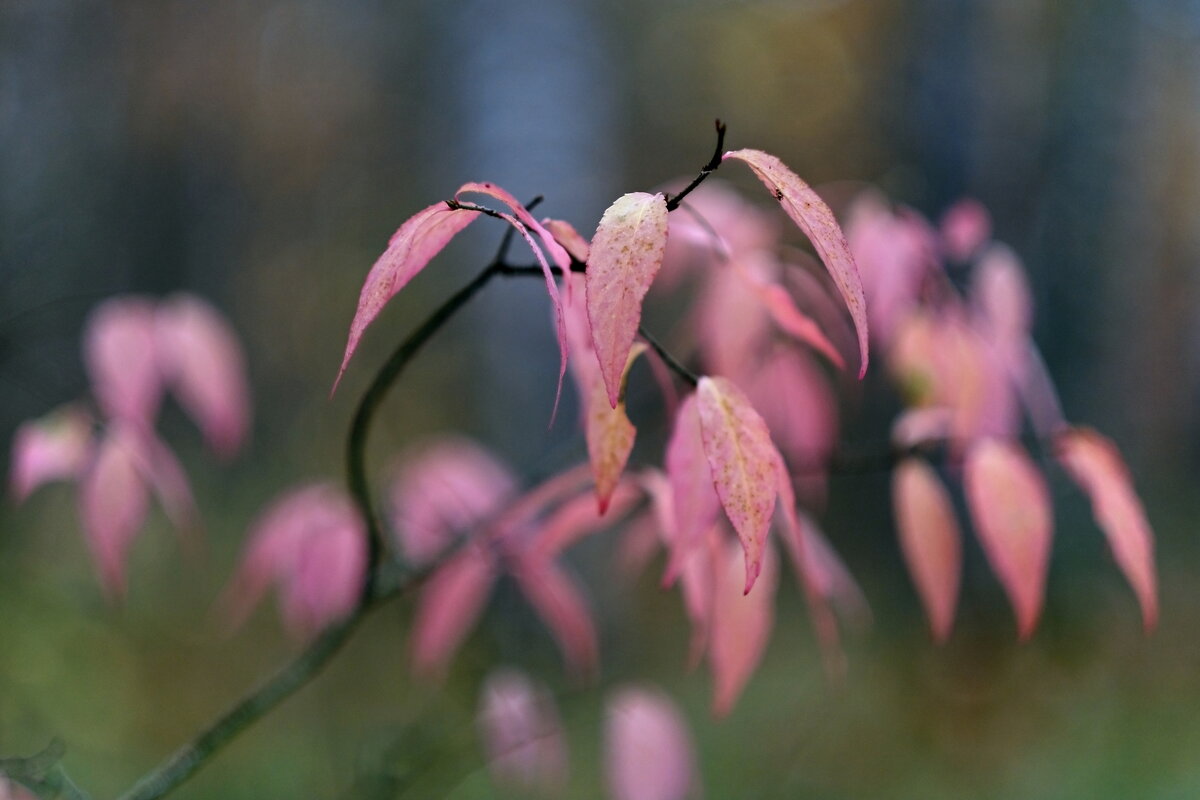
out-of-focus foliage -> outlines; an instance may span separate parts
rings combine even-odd
[[[1195,315],[1200,239],[1200,11],[1173,0],[736,2],[508,2],[503,15],[481,0],[453,4],[229,1],[198,4],[15,1],[0,9],[0,436],[7,444],[19,422],[83,394],[86,377],[78,351],[84,311],[113,293],[196,291],[227,313],[246,341],[259,421],[250,453],[217,470],[179,406],[167,404],[161,425],[190,473],[210,545],[204,560],[185,558],[157,511],[131,553],[128,596],[119,610],[103,603],[78,533],[70,488],[47,487],[20,509],[0,507],[0,753],[35,753],[55,734],[66,740],[72,776],[97,796],[113,796],[293,651],[269,612],[256,614],[230,638],[208,616],[257,509],[293,482],[336,473],[352,401],[395,340],[491,255],[499,229],[475,225],[371,327],[333,402],[328,397],[363,276],[400,221],[468,179],[488,177],[525,199],[548,191],[544,210],[589,234],[611,198],[693,172],[709,154],[714,115],[730,124],[730,146],[754,145],[780,155],[841,212],[865,182],[935,218],[962,194],[981,198],[993,213],[995,237],[1011,244],[1031,270],[1035,334],[1073,418],[1106,431],[1127,454],[1159,539],[1162,621],[1149,640],[1095,528],[1087,500],[1060,477],[1052,481],[1057,531],[1042,627],[1027,645],[1015,643],[1004,597],[977,545],[966,542],[960,612],[946,647],[932,647],[892,535],[887,474],[831,478],[824,527],[854,570],[879,618],[870,638],[850,640],[844,685],[828,687],[796,589],[780,585],[774,639],[734,712],[718,725],[708,720],[709,679],[682,673],[689,631],[677,599],[658,590],[655,569],[633,584],[613,581],[608,549],[588,543],[571,563],[591,589],[603,649],[602,689],[582,691],[562,679],[554,644],[508,578],[439,692],[408,677],[413,603],[380,612],[324,677],[262,723],[177,796],[492,796],[473,718],[489,667],[512,662],[552,684],[572,755],[569,796],[603,797],[603,690],[631,678],[667,686],[688,721],[708,797],[1188,797],[1199,788],[1200,614],[1194,540],[1200,326]],[[532,480],[585,457],[572,413],[547,433],[557,352],[539,286],[495,285],[427,350],[392,396],[372,466],[434,430],[464,431],[486,441]],[[636,364],[626,405],[641,438],[665,440],[653,384]],[[884,441],[895,404],[877,401],[839,410],[851,442]],[[650,323],[667,332],[680,311],[664,304]]]

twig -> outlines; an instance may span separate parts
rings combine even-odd
[[[713,155],[695,178],[681,191],[675,195],[666,197],[666,206],[669,213],[679,207],[681,201],[696,188],[714,171],[720,167],[722,160],[726,127],[718,118],[715,123],[717,139]]]
[[[638,326],[638,333],[656,352],[666,365],[670,369],[678,376],[693,387],[698,385],[699,377],[681,363],[642,326]]]

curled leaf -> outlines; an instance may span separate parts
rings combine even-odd
[[[698,782],[692,745],[686,723],[677,708],[664,693],[647,688],[625,687],[616,692],[608,701],[605,732],[606,769],[610,790],[614,800],[681,800],[694,795]]]
[[[1090,498],[1095,519],[1104,532],[1118,565],[1134,590],[1142,610],[1144,627],[1148,632],[1156,626],[1158,615],[1157,587],[1153,534],[1127,468],[1116,447],[1109,439],[1089,428],[1074,428],[1058,436],[1055,441],[1057,458],[1072,478]]]
[[[1041,475],[1032,461],[1016,444],[985,438],[972,445],[966,455],[963,478],[969,509],[987,558],[1006,592],[1014,609],[1020,638],[1028,638],[1035,629],[1042,606],[1052,533],[1052,521],[1048,491]]]
[[[615,408],[619,400],[621,381],[640,320],[643,300],[662,263],[667,239],[667,207],[663,194],[631,193],[618,198],[604,213],[592,241],[586,275],[587,306],[594,345],[606,387],[610,406]]]
[[[444,248],[452,238],[480,215],[478,211],[449,208],[445,202],[439,202],[422,210],[405,222],[392,237],[387,248],[371,268],[362,288],[356,312],[351,324],[343,360],[334,383],[335,390],[363,334],[388,302]]]
[[[844,234],[830,208],[806,183],[775,156],[756,150],[744,149],[725,153],[723,159],[733,158],[745,162],[768,189],[772,191],[784,210],[809,238],[838,288],[849,310],[857,331],[860,351],[860,378],[865,374],[868,364],[868,330],[866,306],[862,283]]]
[[[947,639],[952,628],[960,581],[962,560],[960,534],[949,495],[931,467],[920,459],[906,458],[894,472],[892,489],[894,510],[902,552],[930,623],[934,639],[940,643]]]
[[[713,673],[714,687],[713,713],[718,717],[727,715],[733,708],[737,699],[760,662],[769,640],[774,621],[774,597],[778,582],[777,558],[770,547],[764,552],[759,590],[746,595],[742,589],[742,561],[735,547],[726,547],[719,554],[716,571],[717,578],[713,601],[709,648],[710,665]]]
[[[776,503],[778,472],[782,459],[772,441],[766,424],[743,393],[731,382],[721,377],[704,377],[699,380],[696,404],[704,450],[718,497],[744,548],[746,565],[745,593],[749,593],[760,570],[763,550]]]

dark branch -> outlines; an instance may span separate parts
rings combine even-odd
[[[699,378],[681,363],[642,326],[638,326],[638,333],[654,350],[670,370],[694,388],[698,385]]]
[[[509,226],[503,236],[501,242],[493,259],[492,264],[497,265],[502,264],[507,260],[508,253],[516,234],[516,227]],[[543,195],[538,195],[525,205],[526,210],[530,211],[540,204],[544,199]]]
[[[724,149],[724,142],[726,127],[718,118],[715,122],[717,138],[714,152],[708,163],[704,166],[696,177],[684,189],[674,196],[666,196],[666,207],[669,212],[678,208],[681,201],[696,188],[713,172],[721,166]]]

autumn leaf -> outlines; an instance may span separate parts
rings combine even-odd
[[[921,459],[907,457],[894,471],[892,483],[893,506],[900,542],[901,550],[927,615],[935,642],[944,642],[949,636],[953,623],[961,575],[961,537],[949,495],[932,468]]]
[[[1144,627],[1148,632],[1156,626],[1158,615],[1157,582],[1154,560],[1153,534],[1127,468],[1116,447],[1110,440],[1092,429],[1080,427],[1072,429],[1058,436],[1055,442],[1056,456],[1071,477],[1090,498],[1095,519],[1104,532],[1118,565],[1134,590],[1142,610]]]
[[[758,150],[744,149],[725,153],[723,159],[735,158],[747,164],[780,202],[784,210],[809,238],[838,288],[849,310],[857,331],[860,351],[860,378],[865,375],[868,364],[868,328],[865,297],[860,276],[842,230],[828,205],[797,175],[776,157]]]
[[[761,568],[762,555],[776,501],[778,472],[782,459],[771,440],[767,425],[754,409],[744,394],[729,380],[718,377],[704,377],[699,380],[696,397],[703,446],[717,494],[745,549],[746,573],[745,592],[749,593]]]
[[[631,193],[618,198],[604,213],[592,240],[586,274],[587,307],[594,345],[604,380],[610,405],[615,408],[619,401],[621,381],[640,321],[643,299],[662,264],[667,238],[667,209],[663,194]]]
[[[419,212],[404,223],[393,235],[385,251],[371,268],[361,290],[357,308],[351,325],[343,359],[333,386],[335,390],[366,329],[377,317],[385,305],[443,249],[449,241],[480,215],[477,211],[451,207],[440,201]]]
[[[966,454],[963,477],[969,509],[987,558],[1010,599],[1016,615],[1019,637],[1028,638],[1035,628],[1042,608],[1052,533],[1052,519],[1048,490],[1038,468],[1017,444],[993,439],[983,439],[972,445]]]

